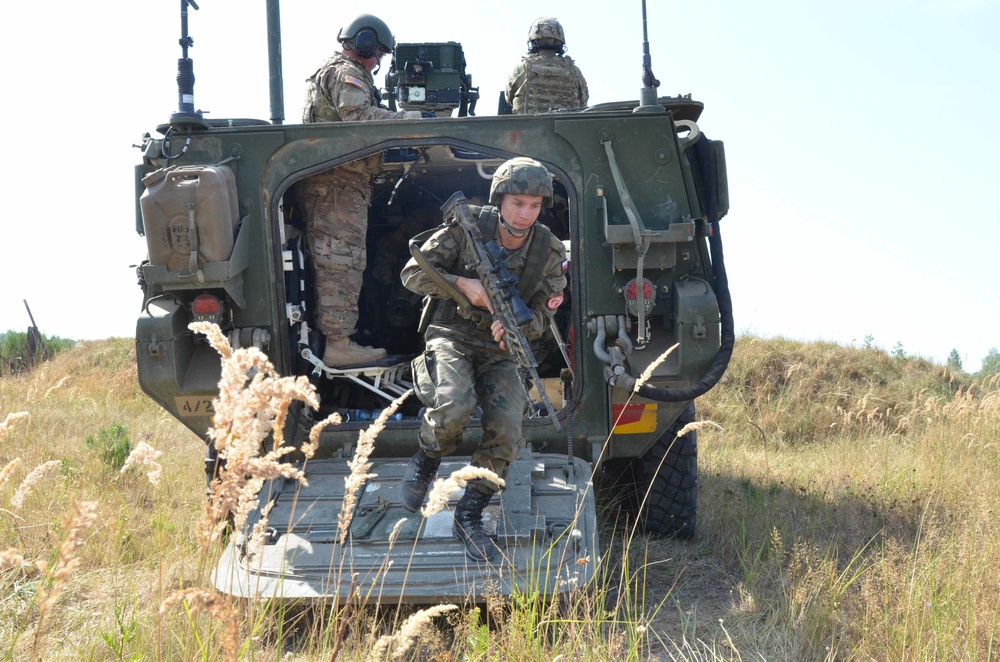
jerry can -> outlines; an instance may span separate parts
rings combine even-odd
[[[150,265],[162,265],[171,271],[196,271],[206,263],[226,261],[231,255],[239,218],[235,175],[227,165],[206,166],[172,166],[155,171],[142,179],[145,189],[139,200]]]

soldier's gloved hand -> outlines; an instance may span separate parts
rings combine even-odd
[[[431,111],[421,111],[421,116],[424,118],[436,118],[437,116],[435,112]]]
[[[421,111],[412,111],[406,110],[408,111],[404,111],[404,119],[419,119],[423,117]]]

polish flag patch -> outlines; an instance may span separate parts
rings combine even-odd
[[[550,298],[547,302],[547,307],[552,310],[557,309],[563,302],[565,298],[561,295],[557,295]]]

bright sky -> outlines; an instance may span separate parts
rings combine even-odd
[[[966,369],[975,371],[990,348],[1000,347],[1000,207],[994,197],[1000,189],[999,0],[705,1],[646,0],[650,49],[662,96],[690,93],[706,107],[698,125],[709,137],[725,141],[732,209],[722,224],[737,332],[862,345],[867,337],[889,351],[899,342],[907,353],[940,361],[957,348]],[[107,0],[100,2],[14,2],[5,9],[3,124],[8,130],[4,180],[8,213],[0,263],[0,330],[23,330],[30,324],[22,300],[27,300],[43,333],[77,339],[131,336],[142,299],[132,268],[145,257],[145,243],[135,232],[133,169],[141,154],[131,146],[177,110],[176,61],[181,56],[179,0]],[[592,103],[639,98],[642,57],[641,0],[589,4],[573,0],[436,3],[390,0],[378,3],[283,0],[281,17],[286,121],[299,121],[306,77],[335,49],[337,29],[365,10],[382,16],[401,42],[459,41],[481,98],[478,115],[492,115],[508,74],[525,50],[528,26],[542,14],[562,21],[571,55],[588,78]],[[199,11],[189,10],[196,105],[212,117],[270,118],[264,0],[199,0]]]

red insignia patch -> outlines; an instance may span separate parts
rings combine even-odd
[[[552,310],[557,309],[563,302],[565,298],[561,295],[557,295],[550,298],[547,302],[547,307]]]

